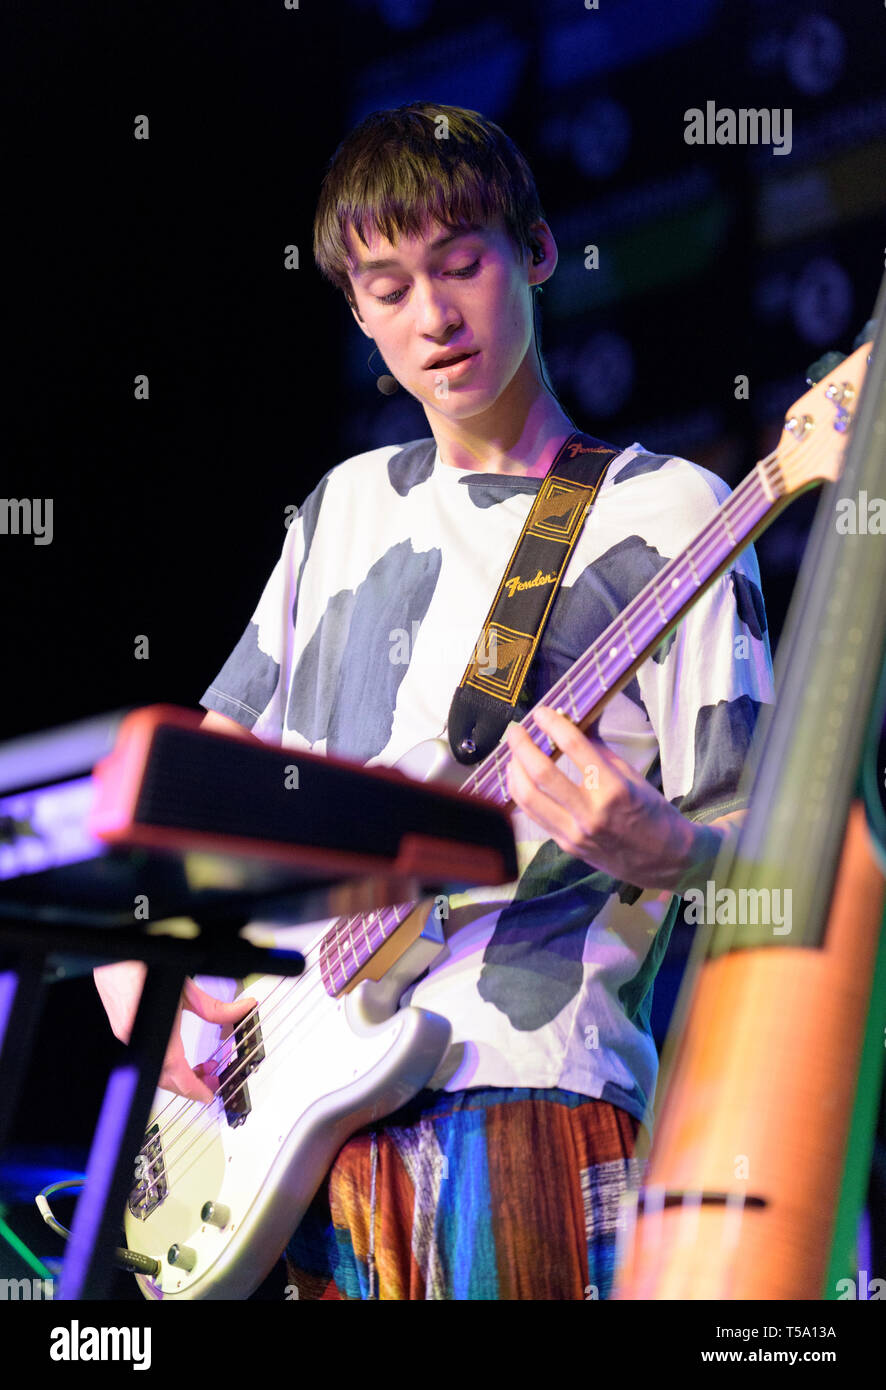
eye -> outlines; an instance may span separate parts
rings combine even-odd
[[[443,272],[447,275],[458,278],[470,278],[478,270],[480,263],[480,256],[474,262],[465,267]],[[379,303],[390,305],[398,303],[405,292],[405,286],[384,296],[375,296]]]
[[[454,276],[464,278],[469,277],[472,273],[476,271],[480,263],[479,256],[472,264],[466,267],[453,270],[445,273]]]

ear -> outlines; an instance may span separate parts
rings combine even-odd
[[[371,339],[372,335],[366,327],[355,304],[351,303],[349,305],[356,322],[365,336]]]
[[[343,292],[347,303],[358,325],[367,337],[371,336],[366,328],[363,320],[360,314],[352,291],[343,290]]]
[[[528,271],[530,286],[541,285],[550,278],[556,267],[558,260],[558,249],[552,232],[546,221],[541,220],[532,225],[531,232],[534,241],[538,243],[542,257],[537,264],[530,254]]]

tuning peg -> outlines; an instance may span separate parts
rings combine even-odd
[[[807,368],[806,377],[806,384],[811,387],[826,376],[845,359],[846,354],[835,351],[829,351]]]

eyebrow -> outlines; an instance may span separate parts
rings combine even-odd
[[[441,249],[456,240],[486,230],[482,224],[476,223],[456,228],[442,235],[430,244],[429,249],[433,251]],[[355,274],[364,274],[370,271],[399,266],[399,261],[395,258],[382,258],[384,259],[358,260],[356,266]]]

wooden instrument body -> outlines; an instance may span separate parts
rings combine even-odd
[[[624,1299],[821,1299],[833,1226],[835,1194],[841,1181],[886,890],[882,872],[872,854],[862,805],[852,807],[825,943],[822,947],[762,947],[732,952],[705,963],[698,981],[643,1185],[648,1193],[685,1193],[684,1201],[667,1207],[646,1201],[621,1261],[616,1297]],[[731,1203],[702,1204],[697,1198],[702,1192],[731,1195]],[[762,1198],[766,1206],[746,1206],[748,1196]]]

